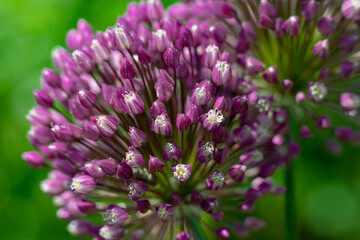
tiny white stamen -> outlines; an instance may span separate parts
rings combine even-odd
[[[208,120],[212,123],[220,123],[222,122],[224,118],[222,113],[216,108],[215,109],[211,109],[208,113],[207,116],[207,120]]]
[[[206,52],[209,52],[214,53],[218,51],[220,49],[215,45],[208,45],[206,48]]]
[[[215,66],[217,69],[218,70],[223,74],[227,72],[229,69],[230,68],[228,63],[225,61],[217,61],[217,62]]]
[[[165,116],[162,114],[158,116],[157,117],[155,121],[155,122],[160,124],[161,126],[165,126],[166,125]]]

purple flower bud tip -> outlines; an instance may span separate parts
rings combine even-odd
[[[42,72],[42,78],[45,83],[52,87],[56,88],[61,86],[61,79],[58,73],[53,70],[49,69],[44,69]]]
[[[171,47],[164,52],[163,57],[164,61],[168,68],[172,69],[176,69],[179,65],[180,63],[180,59],[179,52],[175,49]]]
[[[217,61],[213,68],[212,73],[212,79],[213,83],[217,86],[221,86],[227,83],[231,77],[232,75],[232,70],[230,64],[225,61]]]
[[[190,176],[191,172],[191,168],[192,164],[188,165],[183,164],[179,164],[171,168],[172,172],[173,170],[174,176],[175,178],[184,183],[187,181]]]
[[[122,224],[130,217],[126,210],[126,209],[119,207],[116,205],[109,205],[108,209],[106,211],[103,215],[105,221],[107,221],[107,224],[112,225],[120,225]]]
[[[83,89],[78,92],[78,97],[79,101],[84,107],[89,108],[93,107],[97,102],[97,98],[96,94],[93,93],[84,89]]]
[[[94,179],[90,176],[82,174],[78,174],[80,175],[76,175],[72,180],[70,187],[74,192],[81,194],[86,194],[93,191],[95,188],[96,187],[96,183]]]
[[[320,128],[327,128],[331,127],[331,123],[329,118],[325,116],[321,116],[317,121],[317,126]]]
[[[162,115],[158,115],[155,120],[153,118],[151,125],[151,130],[158,134],[168,136],[172,135],[172,125],[169,118],[164,114],[160,114]]]
[[[219,47],[215,45],[208,45],[206,48],[204,53],[202,57],[202,61],[205,66],[209,68],[212,68],[220,57],[220,54]]]
[[[102,227],[101,227],[99,231],[99,233],[100,237],[106,240],[118,239],[123,237],[124,235],[125,237],[125,229],[118,225],[106,225]]]
[[[190,127],[191,123],[191,119],[189,117],[182,113],[183,114],[179,113],[177,115],[176,125],[179,131],[181,131],[181,132],[186,130]]]
[[[82,126],[83,136],[87,139],[95,141],[99,140],[101,135],[99,129],[95,123],[87,121],[84,121],[82,124]]]
[[[140,212],[144,214],[145,213],[151,208],[150,202],[147,200],[140,200],[142,201],[137,201],[137,207]]]
[[[115,44],[121,49],[130,49],[134,43],[134,40],[131,35],[124,27],[125,26],[119,26],[118,28],[117,26],[114,32],[115,40]]]
[[[117,168],[117,172],[116,174],[118,178],[123,179],[131,179],[133,176],[133,171],[131,167],[125,162],[121,163],[120,163]]]
[[[264,66],[261,62],[256,59],[251,57],[247,57],[245,61],[246,67],[247,72],[250,76],[255,75],[262,71],[264,67]]]
[[[130,127],[128,132],[132,146],[136,147],[140,147],[147,142],[147,138],[148,140],[146,133],[134,127]]]
[[[277,68],[276,66],[272,66],[270,67],[266,70],[265,71],[263,75],[264,79],[268,82],[274,84],[278,82],[278,75]]]
[[[299,21],[299,17],[297,16],[291,16],[283,23],[282,27],[285,33],[289,34],[290,36],[294,36],[298,35],[300,30]]]
[[[334,21],[332,17],[331,16],[327,16],[319,20],[317,24],[318,28],[322,35],[327,36],[331,34],[334,28]]]
[[[284,90],[286,91],[290,91],[292,88],[294,84],[291,80],[287,79],[286,79],[282,81],[282,85]]]
[[[316,18],[317,13],[319,5],[319,3],[313,0],[311,0],[301,5],[302,13],[304,16],[306,20],[312,20]]]
[[[35,100],[38,105],[45,108],[49,108],[53,107],[53,100],[46,91],[42,90],[35,90],[34,93]]]
[[[306,99],[306,95],[302,92],[299,92],[297,93],[295,98],[297,103],[300,103]]]
[[[151,156],[150,155],[149,164],[149,172],[157,172],[162,170],[165,165],[165,163],[163,162],[158,158]]]
[[[22,158],[28,163],[30,167],[35,168],[42,168],[45,164],[45,160],[43,156],[39,153],[35,152],[26,152],[22,154]]]
[[[95,122],[98,128],[103,135],[107,137],[111,137],[116,132],[119,125],[119,120],[114,117],[110,115],[101,115],[92,118],[93,122]]]
[[[179,233],[178,233],[175,240],[190,240],[190,236],[189,233],[188,233],[184,231],[183,231]]]
[[[326,59],[328,55],[329,51],[329,44],[327,39],[320,41],[314,45],[313,49],[312,47],[313,54],[317,57],[321,59]]]
[[[85,73],[88,73],[92,71],[94,66],[93,60],[92,60],[90,55],[84,51],[80,50],[75,50],[72,55],[73,59],[74,63],[75,62],[79,69]]]
[[[125,182],[125,184],[128,188],[129,192],[129,196],[131,200],[136,201],[143,197],[148,189],[148,185],[140,181],[129,181]]]
[[[223,240],[224,239],[229,239],[230,237],[230,233],[228,228],[226,227],[221,227],[223,228],[219,228],[215,230],[215,233],[218,238]]]
[[[181,158],[182,158],[183,155],[179,147],[171,140],[169,140],[169,141],[165,146],[165,148],[163,154],[163,159],[167,161],[175,161]]]

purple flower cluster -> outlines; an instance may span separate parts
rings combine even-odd
[[[87,22],[80,20],[76,29],[69,31],[66,40],[69,49],[57,48],[52,53],[53,64],[57,70],[44,69],[41,78],[42,89],[33,92],[37,106],[30,111],[28,118],[32,125],[27,137],[37,151],[24,153],[23,157],[32,168],[50,168],[49,177],[41,183],[41,190],[53,197],[55,205],[59,206],[57,217],[69,221],[68,230],[74,235],[100,240],[153,238],[158,239],[198,239],[204,229],[220,239],[243,237],[265,225],[261,220],[250,216],[236,222],[227,221],[227,217],[234,211],[250,213],[258,199],[265,194],[281,194],[285,188],[275,186],[269,178],[280,165],[297,155],[299,148],[288,135],[289,115],[299,123],[299,137],[304,138],[315,136],[318,129],[330,129],[336,138],[346,142],[359,142],[360,135],[349,127],[337,126],[331,118],[339,113],[349,118],[352,125],[360,107],[358,53],[358,43],[360,19],[360,0],[330,1],[248,1],[196,0],[174,5],[165,10],[159,0],[130,4],[125,15],[119,17],[114,27],[110,27],[104,32],[94,32]],[[342,151],[336,140],[329,140],[326,145],[335,153]]]

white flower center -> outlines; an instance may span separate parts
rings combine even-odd
[[[129,192],[131,195],[140,187],[135,183],[131,183],[129,186]]]
[[[160,218],[165,218],[167,216],[168,212],[165,208],[161,208],[160,210],[159,208],[158,214]]]
[[[222,113],[216,108],[215,109],[211,109],[208,113],[207,116],[207,120],[208,120],[212,123],[218,123],[222,122],[224,118]]]
[[[166,37],[167,33],[166,31],[162,29],[159,29],[155,32],[153,32],[153,36],[154,35],[158,38],[162,38]]]
[[[128,161],[133,162],[135,159],[135,155],[133,151],[130,151],[126,153],[126,159],[125,159],[128,163]]]
[[[270,109],[270,105],[268,100],[264,99],[259,99],[257,103],[257,107],[260,113],[261,112],[268,111]]]
[[[217,61],[216,65],[215,65],[218,71],[219,71],[223,74],[229,70],[229,64],[225,61]]]
[[[162,114],[158,116],[157,117],[155,121],[157,123],[161,125],[161,126],[165,126],[166,124],[165,120],[165,116]]]
[[[174,176],[180,180],[182,180],[186,178],[189,174],[189,172],[187,168],[182,164],[178,164],[176,167],[176,171],[174,172]]]
[[[325,97],[327,93],[327,91],[324,85],[324,84],[317,82],[318,83],[314,83],[310,88],[310,91],[313,97],[317,100],[323,100]]]
[[[218,51],[220,49],[215,45],[209,45],[207,46],[205,51],[208,52],[214,53]]]
[[[125,101],[127,102],[131,102],[136,99],[136,97],[135,93],[131,91],[132,92],[128,92],[125,94],[123,94],[124,98]]]
[[[204,154],[207,156],[214,152],[214,148],[215,149],[212,143],[208,142],[204,145]]]
[[[221,173],[214,173],[212,179],[215,184],[221,184],[224,180],[224,175]]]
[[[195,89],[195,93],[198,98],[202,97],[206,95],[205,86],[201,86],[203,87],[199,87]]]

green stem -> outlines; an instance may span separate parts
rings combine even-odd
[[[286,219],[287,239],[290,240],[296,240],[297,238],[297,232],[296,211],[296,200],[295,195],[294,174],[294,167],[292,163],[288,164],[285,170],[285,181],[287,189],[286,196]]]

